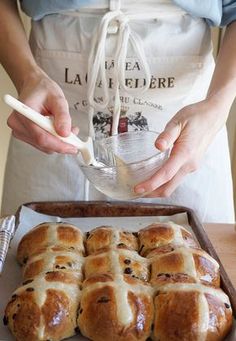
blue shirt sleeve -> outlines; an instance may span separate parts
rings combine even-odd
[[[236,0],[223,0],[222,3],[222,13],[221,26],[225,26],[236,20]]]
[[[209,25],[216,26],[225,26],[236,20],[236,0],[173,0],[174,3],[181,7],[185,10],[192,15],[197,17],[204,18]],[[90,6],[91,4],[102,3],[108,3],[108,0],[69,0],[65,1],[61,0],[20,0],[23,9],[27,15],[31,16],[34,20],[38,20],[48,14],[58,13],[64,10],[69,10],[78,9],[83,6]]]
[[[79,9],[80,7],[87,6],[91,3],[98,1],[99,0],[69,0],[65,1],[61,0],[20,0],[21,5],[22,9],[27,15],[31,17],[35,20],[39,20],[46,15],[61,12],[61,11],[70,9],[71,10]]]

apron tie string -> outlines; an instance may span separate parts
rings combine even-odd
[[[106,13],[101,20],[100,24],[92,40],[92,45],[88,60],[88,99],[89,103],[93,108],[101,110],[107,108],[110,99],[109,94],[108,83],[106,77],[105,63],[106,53],[106,38],[113,23],[115,22],[118,27],[117,32],[117,45],[115,53],[114,68],[114,77],[115,99],[113,117],[112,134],[116,134],[117,132],[119,121],[121,105],[120,100],[120,88],[128,93],[132,94],[144,92],[149,88],[151,77],[150,69],[146,57],[140,37],[130,29],[129,23],[130,17],[119,10],[114,10]],[[125,81],[125,66],[128,48],[129,45],[131,45],[143,69],[145,80],[143,88],[133,89],[126,86]],[[103,91],[103,101],[99,103],[95,99],[96,85],[99,75],[101,76]]]

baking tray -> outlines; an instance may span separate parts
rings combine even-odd
[[[55,216],[59,216],[63,218],[90,217],[128,217],[135,216],[133,217],[150,216],[171,216],[180,213],[186,213],[188,218],[188,222],[192,230],[202,249],[203,249],[215,259],[220,264],[221,287],[225,293],[229,296],[231,303],[234,316],[236,319],[236,291],[227,274],[219,258],[202,225],[193,210],[182,206],[137,203],[96,201],[69,201],[64,202],[30,202],[23,205],[39,213]],[[19,225],[19,217],[21,206],[16,213],[16,225]]]

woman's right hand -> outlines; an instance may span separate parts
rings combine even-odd
[[[69,113],[69,109],[67,101],[59,85],[52,80],[42,71],[38,71],[33,74],[29,75],[24,81],[19,93],[19,100],[43,115],[48,116],[53,116],[55,129],[58,134],[66,138],[72,130],[76,135],[78,132],[78,127],[72,128],[71,125],[71,118]],[[73,154],[78,152],[77,148],[69,144],[62,142],[61,140],[42,129],[20,114],[15,111],[13,111],[9,117],[7,122],[12,131],[13,136],[35,147],[41,151],[50,154],[54,152],[66,154],[66,153]]]

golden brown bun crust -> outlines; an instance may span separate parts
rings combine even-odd
[[[136,293],[130,290],[127,291],[128,299],[128,303],[131,308],[133,317],[131,322],[125,326],[120,322],[117,305],[121,303],[117,301],[116,290],[111,283],[112,277],[106,276],[100,276],[96,278],[94,277],[86,281],[85,286],[87,290],[83,291],[78,319],[78,324],[83,335],[93,340],[100,341],[126,341],[146,340],[149,336],[153,317],[153,308],[152,297],[144,292]],[[99,281],[100,286],[96,286]]]
[[[224,302],[223,302],[216,297],[210,294],[205,293],[205,296],[207,300],[209,308],[210,318],[210,324],[209,322],[210,327],[208,330],[207,337],[207,341],[222,340],[224,339],[229,332],[232,326],[232,311],[228,303]]]
[[[38,248],[43,247],[47,238],[48,225],[49,224],[45,223],[38,226],[37,226],[25,235],[24,236],[21,240],[18,246],[17,253],[17,258],[20,264],[26,264],[26,263],[28,259],[32,254],[36,253]]]
[[[76,278],[71,274],[56,272],[52,272],[45,275],[36,277],[34,280],[28,281],[21,287],[16,290],[11,300],[8,304],[5,311],[5,321],[18,341],[32,341],[45,340],[50,340],[57,341],[74,335],[77,326],[76,317],[79,300],[80,292]],[[42,332],[43,336],[39,337]]]
[[[41,314],[40,309],[33,299],[33,293],[25,291],[21,296],[14,294],[8,304],[5,311],[5,324],[9,324],[8,325],[10,329],[17,340],[23,340],[27,341],[38,340],[37,333],[38,335],[38,329],[40,325],[40,318]]]
[[[76,276],[81,283],[83,276],[82,272],[83,258],[79,254],[79,253],[68,251],[64,249],[60,251],[54,251],[55,248],[49,248],[31,257],[30,258],[24,268],[23,277],[24,281],[33,278],[41,273],[45,273],[50,271],[71,272]]]
[[[151,262],[151,283],[154,285],[162,285],[166,283],[181,282],[196,283],[200,282],[203,284],[218,287],[220,286],[220,280],[219,267],[215,260],[202,250],[181,247],[179,248],[175,248],[172,252],[159,254],[157,249],[153,250],[148,256]]]
[[[42,308],[42,314],[44,318],[45,330],[46,335],[53,339],[58,338],[58,334],[63,336],[64,330],[68,328],[68,319],[67,317],[70,311],[69,303],[69,299],[64,293],[54,289],[47,289],[47,298]]]
[[[184,246],[188,247],[199,248],[197,244],[190,233],[180,226],[175,224],[167,223],[154,223],[139,231],[138,235],[140,243],[140,249],[139,251],[141,255],[146,257],[152,250],[161,247],[169,245],[168,247],[175,246]],[[175,230],[179,231],[179,235],[181,236],[181,240],[176,238],[175,234]]]
[[[38,226],[24,236],[18,247],[18,261],[24,263],[23,284],[14,294],[6,309],[4,321],[8,324],[17,341],[36,341],[43,340],[58,341],[73,335],[80,329],[82,334],[94,341],[145,341],[151,337],[155,341],[198,341],[202,338],[206,341],[222,341],[232,326],[232,312],[228,298],[219,288],[219,266],[207,253],[200,249],[190,233],[182,227],[171,222],[152,224],[136,233],[129,232],[109,226],[101,226],[84,235],[77,227],[69,224],[45,223]]]
[[[66,284],[73,284],[78,286],[79,288],[79,284],[76,276],[72,273],[68,273],[56,271],[50,271],[52,272],[47,272],[45,275],[45,280],[48,282],[58,282]]]
[[[147,263],[145,259],[137,254],[138,253],[128,250],[123,250],[120,249],[112,251],[112,252],[118,254],[118,259],[120,267],[122,273],[129,275],[133,277],[138,278],[144,281],[148,281],[150,276],[149,272],[149,268]],[[85,262],[84,269],[85,279],[92,275],[108,273],[112,273],[114,270],[111,258],[112,257],[111,251],[106,252],[94,255],[91,255],[85,258]]]
[[[223,302],[218,296],[218,292],[223,292],[219,289],[213,289],[212,294],[204,293],[205,301],[204,305],[202,306],[201,292],[197,290],[188,291],[182,290],[165,291],[165,285],[162,289],[163,291],[158,293],[154,300],[155,312],[153,338],[153,340],[174,341],[198,341],[200,336],[207,341],[218,341],[223,339],[229,331],[232,325],[232,312],[228,304]],[[210,313],[208,324],[208,330],[204,334],[200,334],[199,327],[202,318],[206,321],[203,314],[205,308],[208,316],[208,310]],[[204,307],[205,303],[208,307]]]
[[[208,285],[210,285],[216,287],[220,287],[220,274],[219,267],[215,266],[215,263],[210,260],[209,258],[205,257],[205,252],[201,250],[202,251],[202,255],[196,254],[193,255],[194,261],[197,271],[199,278],[203,284]]]
[[[154,302],[156,314],[154,324],[154,340],[171,341],[173,340],[178,341],[185,341],[189,340],[193,341],[197,341],[198,337],[198,311],[197,307],[198,297],[198,292],[169,292],[167,293],[161,293],[156,297]]]
[[[31,256],[38,253],[42,249],[46,247],[53,246],[57,245],[66,248],[64,249],[76,250],[82,254],[84,253],[83,238],[83,234],[78,228],[71,224],[63,223],[44,223],[39,225],[38,225],[26,234],[22,239],[19,244],[17,252],[17,258],[20,264],[25,264]]]
[[[104,252],[104,251],[115,247],[120,248],[126,248],[132,250],[138,250],[138,241],[136,237],[130,232],[120,230],[117,234],[116,229],[110,226],[100,226],[93,230],[89,233],[87,238],[86,243],[87,254],[89,255],[100,252]]]

